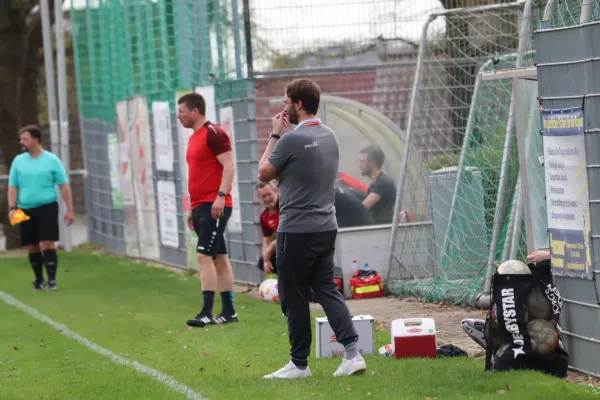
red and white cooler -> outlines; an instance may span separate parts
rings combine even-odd
[[[392,321],[391,328],[391,338],[394,357],[397,359],[404,358],[436,358],[437,352],[437,346],[435,324],[434,319],[430,318],[413,318],[409,319],[399,319]]]

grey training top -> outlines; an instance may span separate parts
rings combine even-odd
[[[338,173],[339,163],[339,151],[337,139],[333,131],[323,124],[313,125],[305,124],[282,136],[279,140],[269,158],[269,162],[280,170],[279,186],[280,190],[280,217],[278,232],[295,233],[308,233],[332,231],[337,229],[334,201],[334,184]]]

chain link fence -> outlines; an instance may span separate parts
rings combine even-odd
[[[355,258],[368,263],[388,278],[392,293],[419,295],[429,300],[471,303],[483,287],[488,266],[508,257],[523,259],[526,251],[525,216],[521,211],[518,145],[539,149],[535,114],[524,115],[514,107],[512,79],[480,80],[480,73],[534,65],[535,32],[548,1],[455,1],[457,8],[445,10],[439,1],[352,0],[320,2],[313,0],[294,5],[277,0],[158,0],[82,2],[72,0],[71,9],[86,174],[86,206],[90,241],[104,245],[110,251],[187,268],[196,268],[194,234],[187,229],[184,216],[189,207],[184,152],[190,133],[180,126],[175,116],[177,97],[193,90],[208,98],[210,119],[224,126],[235,144],[237,172],[233,190],[236,205],[227,235],[236,281],[258,283],[265,276],[254,266],[260,253],[261,238],[258,223],[261,208],[255,194],[258,160],[266,145],[272,116],[281,110],[285,83],[298,76],[314,79],[324,91],[320,117],[339,134],[341,171],[367,184],[371,183],[359,170],[358,153],[371,144],[382,148],[386,157],[383,169],[399,187],[395,217],[404,223],[339,231],[337,262],[344,270]],[[554,25],[579,21],[580,1],[557,1],[552,18]],[[521,144],[512,138],[516,126],[527,120],[528,143]],[[595,1],[592,15],[600,13]],[[533,167],[535,159],[522,160]],[[540,220],[546,212],[539,207]]]
[[[257,151],[252,82],[246,80],[247,70],[243,34],[243,9],[237,0],[170,0],[123,2],[116,0],[81,3],[73,0],[71,10],[84,155],[87,170],[86,205],[90,241],[104,246],[108,251],[176,266],[196,269],[195,252],[195,235],[187,227],[185,215],[189,208],[185,151],[191,132],[182,128],[176,118],[177,98],[195,90],[207,99],[209,119],[222,125],[231,136],[236,155],[237,173],[233,190],[236,205],[227,231],[227,242],[237,281],[258,282],[260,278],[257,268],[250,268],[258,256],[256,225],[258,211],[253,189],[257,173]]]
[[[540,18],[541,10],[528,1],[441,12],[433,15],[423,27],[418,70],[414,85],[407,134],[418,150],[405,159],[403,165],[411,165],[419,158],[424,166],[413,175],[407,167],[400,181],[396,214],[401,209],[418,210],[417,219],[429,224],[431,245],[425,249],[414,244],[424,241],[423,235],[403,232],[402,225],[392,231],[389,278],[392,293],[422,296],[431,301],[445,301],[473,304],[477,295],[481,293],[488,265],[502,259],[504,248],[512,245],[511,211],[519,170],[515,143],[512,139],[514,131],[514,107],[512,103],[512,79],[481,81],[482,73],[532,64],[532,36]],[[402,254],[419,251],[418,269],[408,267],[399,261]],[[517,257],[523,259],[523,252],[520,248]]]

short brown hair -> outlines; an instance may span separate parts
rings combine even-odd
[[[28,132],[33,139],[37,139],[40,144],[42,141],[42,132],[40,128],[38,126],[34,125],[29,125],[20,129],[20,134],[22,134],[26,132]]]
[[[369,146],[360,151],[360,154],[366,155],[368,160],[373,161],[377,167],[377,168],[381,169],[383,165],[385,159],[385,155],[382,149],[376,146]]]
[[[320,102],[320,95],[321,91],[319,85],[309,79],[299,78],[301,79],[296,79],[286,85],[285,90],[286,95],[294,102],[301,101],[306,113],[315,115],[318,111]]]
[[[185,104],[189,110],[197,109],[201,116],[205,116],[206,112],[206,104],[205,100],[201,94],[195,93],[190,93],[179,97],[178,104]]]

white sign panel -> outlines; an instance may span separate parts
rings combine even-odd
[[[160,230],[161,244],[166,247],[179,248],[179,227],[177,211],[177,203],[175,183],[171,181],[161,181],[163,180],[157,182],[158,207]]]
[[[217,119],[216,104],[214,86],[203,86],[195,88],[195,92],[199,94],[204,98],[206,105],[206,116],[207,120],[216,123]]]
[[[129,136],[132,147],[133,178],[135,199],[140,247],[143,251],[144,258],[151,259],[158,259],[160,255],[158,240],[158,230],[156,216],[155,194],[153,180],[153,172],[152,147],[150,129],[149,112],[146,97],[137,97],[130,100],[129,107]]]
[[[237,162],[236,146],[236,142],[232,107],[225,107],[220,109],[220,125],[223,130],[228,133],[231,142],[235,171],[231,192],[233,200],[232,214],[227,225],[228,232],[242,233],[242,224],[240,202]]]
[[[116,104],[117,118],[117,125],[120,144],[120,174],[121,172],[120,180],[122,195],[122,202],[124,206],[135,206],[133,187],[133,182],[132,167],[130,152],[129,126],[128,113],[128,101],[121,101]]]
[[[169,172],[173,172],[174,168],[174,155],[172,139],[171,120],[169,102],[152,102],[152,108],[154,131],[156,162],[156,166],[157,170]]]

